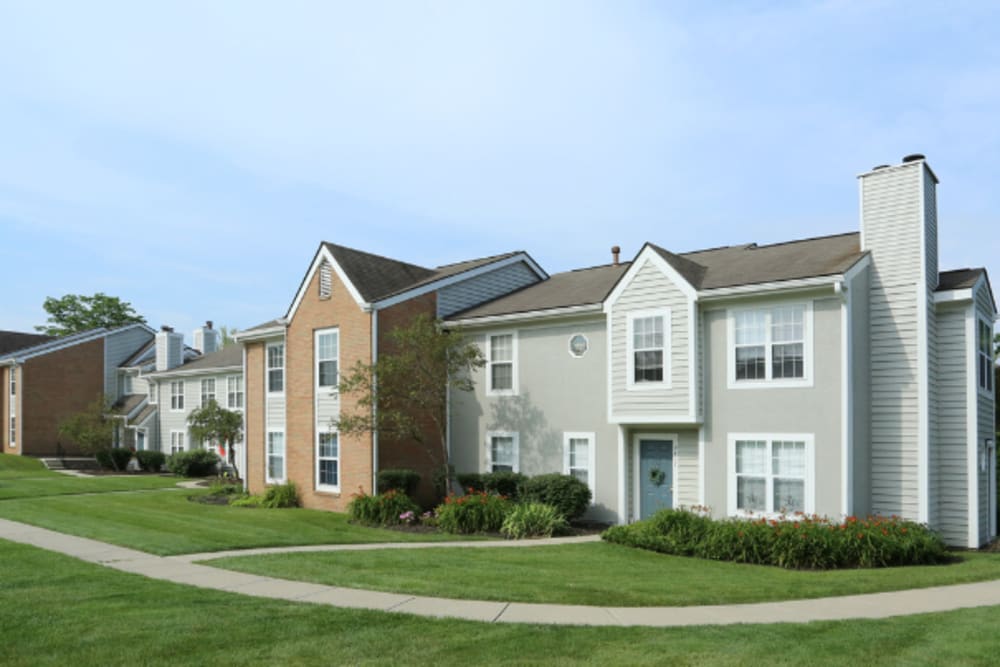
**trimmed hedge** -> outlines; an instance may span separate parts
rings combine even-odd
[[[480,473],[461,473],[455,476],[463,489],[470,490],[485,491],[492,494],[504,496],[515,501],[521,498],[523,485],[529,478],[525,475],[518,473],[503,471],[502,472]]]
[[[369,495],[362,492],[354,495],[347,508],[350,518],[359,523],[375,526],[397,525],[407,521],[401,517],[409,512],[412,517],[419,513],[419,507],[404,493],[396,489],[392,489],[376,495]]]
[[[141,469],[148,472],[160,472],[166,461],[166,456],[163,452],[152,450],[140,450],[135,453]]]
[[[512,501],[503,496],[491,494],[484,491],[480,491],[461,496],[448,495],[443,504],[436,509],[438,527],[445,532],[463,534],[499,531],[512,505]]]
[[[669,554],[725,561],[776,566],[788,569],[810,569],[815,570],[937,564],[950,560],[946,546],[939,536],[922,525],[896,517],[849,517],[841,524],[824,517],[797,514],[788,518],[747,520],[732,518],[717,520],[683,509],[662,510],[646,520],[629,525],[611,527],[601,535],[605,541]]]
[[[567,526],[565,518],[555,507],[543,503],[529,502],[515,504],[509,512],[503,522],[500,531],[503,535],[511,539],[521,539],[531,537],[549,537],[564,530]]]
[[[106,469],[120,471],[124,472],[133,454],[132,450],[125,448],[113,448],[99,451],[95,455],[95,457],[101,467]]]
[[[522,499],[552,505],[568,520],[573,520],[583,515],[589,506],[592,494],[588,486],[574,476],[554,473],[541,475],[527,479],[524,483],[522,489]]]
[[[215,452],[202,449],[191,450],[178,452],[170,456],[167,460],[168,469],[175,474],[187,477],[203,477],[215,474],[220,459]]]
[[[409,469],[388,469],[378,471],[377,482],[378,493],[381,494],[394,489],[412,497],[415,493],[421,477],[417,472]]]

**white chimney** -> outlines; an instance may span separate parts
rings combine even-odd
[[[216,351],[220,348],[220,339],[219,332],[213,328],[213,321],[207,321],[204,326],[195,330],[193,336],[193,347],[205,355]]]
[[[163,326],[160,331],[156,334],[155,342],[156,358],[156,371],[162,371],[169,370],[181,365],[183,358],[183,335],[179,333],[175,333],[171,327]]]

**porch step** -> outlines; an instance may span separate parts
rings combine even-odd
[[[91,457],[64,457],[60,458],[48,457],[44,457],[40,459],[47,469],[52,470],[99,470],[100,466],[95,458]]]

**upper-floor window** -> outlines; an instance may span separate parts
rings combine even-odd
[[[269,393],[282,393],[284,390],[284,343],[276,343],[274,344],[269,344],[266,349],[267,361],[267,384]]]
[[[227,377],[227,405],[229,410],[238,410],[243,408],[244,404],[243,379],[243,375],[235,375]]]
[[[154,404],[158,402],[158,383],[152,380],[148,380],[148,388],[149,402]]]
[[[729,348],[731,386],[749,386],[762,383],[788,383],[800,385],[808,382],[810,375],[811,354],[810,336],[811,310],[805,303],[736,310],[730,312],[730,341]]]
[[[669,358],[670,314],[668,310],[631,313],[628,316],[628,357],[627,361],[628,387],[633,388],[651,387],[669,385]]]
[[[992,393],[994,389],[993,337],[992,328],[986,320],[978,319],[978,343],[977,347],[978,385],[981,391]]]
[[[315,335],[316,339],[316,372],[317,386],[321,388],[336,388],[338,382],[339,348],[339,333],[338,329],[317,331]]]
[[[516,366],[517,344],[516,333],[507,333],[491,334],[487,336],[487,354],[488,394],[517,394],[517,377]]]
[[[812,447],[812,436],[752,435],[730,436],[729,467],[730,513],[775,513],[813,512],[813,496],[811,467]]]
[[[332,268],[328,262],[324,260],[319,267],[319,297],[322,299],[326,299],[330,298],[332,289]]]
[[[201,397],[200,405],[203,406],[207,405],[211,401],[216,401],[216,382],[214,378],[201,380],[200,386],[201,392]]]
[[[9,375],[9,392],[11,397],[16,396],[16,369],[14,366],[10,366],[8,371]]]
[[[170,383],[171,395],[171,410],[178,411],[184,409],[184,381],[173,381]]]

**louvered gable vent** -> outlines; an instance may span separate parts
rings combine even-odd
[[[331,266],[325,259],[321,264],[319,268],[320,279],[319,280],[319,298],[326,299],[330,298],[332,281],[331,274]]]

